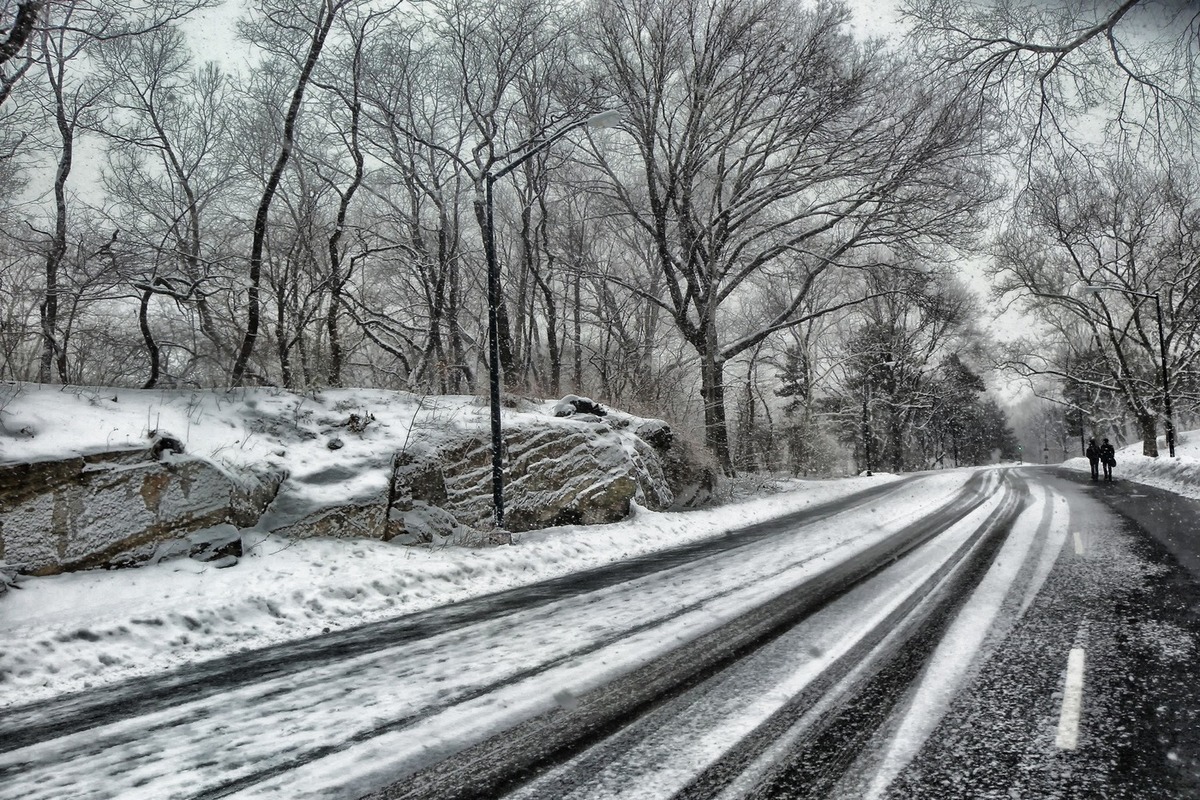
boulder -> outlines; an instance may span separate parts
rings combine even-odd
[[[266,509],[278,495],[281,487],[287,476],[287,472],[265,469],[260,469],[251,474],[244,475],[234,482],[231,490],[229,522],[239,528],[249,528],[255,526]]]
[[[152,564],[169,558],[186,556],[195,560],[209,563],[232,558],[234,562],[243,555],[241,532],[236,526],[228,523],[222,523],[212,527],[196,530],[182,537],[167,540],[158,545],[149,560]]]
[[[418,500],[409,503],[407,509],[392,507],[384,540],[404,544],[447,543],[451,542],[473,544],[477,542],[468,541],[473,531],[460,523],[455,517],[441,507]]]
[[[505,528],[514,532],[565,524],[590,524],[616,521],[628,515],[632,500],[654,509],[668,508],[674,501],[657,455],[648,443],[603,424],[591,424],[568,419],[505,426],[504,435],[506,455]],[[393,529],[409,531],[411,527],[404,521],[410,512],[433,506],[442,508],[461,528],[488,528],[492,522],[491,440],[477,435],[465,435],[457,442],[420,455],[406,454],[398,457],[392,492]],[[439,535],[455,535],[444,517],[438,527]],[[417,528],[428,531],[427,512],[422,510]]]
[[[299,516],[285,524],[267,526],[272,533],[288,538],[303,539],[316,537],[337,538],[385,538],[388,524],[386,497],[375,497],[355,498],[341,504],[319,508]],[[281,510],[273,506],[272,511],[277,512]]]
[[[618,521],[628,516],[632,500],[653,509],[664,509],[673,504],[673,496],[665,481],[659,461],[651,448],[640,440],[603,426],[562,424],[535,429],[518,429],[507,443],[510,457],[506,527],[514,532],[565,524],[594,524]]]
[[[173,454],[169,448],[113,451],[69,459],[0,466],[0,557],[22,573],[43,575],[91,567],[132,565],[150,559],[162,542],[229,521],[235,491],[253,494],[208,461]]]

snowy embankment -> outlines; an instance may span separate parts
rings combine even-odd
[[[1113,471],[1114,479],[1134,481],[1166,490],[1194,499],[1200,499],[1200,430],[1177,433],[1176,457],[1169,457],[1165,441],[1159,441],[1159,458],[1153,458],[1142,455],[1142,442],[1135,442],[1116,451],[1116,466]],[[1089,462],[1085,457],[1069,459],[1063,463],[1063,467],[1087,473],[1090,469]]]
[[[283,476],[271,510],[256,526],[266,531],[286,527],[328,508],[388,498],[393,456],[426,457],[474,437],[486,442],[490,427],[488,402],[472,395],[425,396],[399,391],[364,389],[330,389],[301,393],[272,388],[244,388],[229,390],[145,390],[96,387],[61,387],[33,384],[0,384],[0,464],[41,462],[122,449],[148,448],[157,437],[169,437],[181,444],[184,455],[206,461],[237,483],[249,475]],[[530,429],[564,437],[581,425],[554,417],[555,402],[516,400],[502,411],[507,432]],[[644,420],[612,410],[607,418],[615,427],[633,427]],[[620,429],[614,436],[626,443],[633,433]]]
[[[433,546],[411,547],[371,539],[289,539],[261,530],[243,531],[245,555],[237,566],[223,570],[184,558],[132,570],[82,572],[23,580],[0,601],[0,708],[214,657],[416,611],[661,550],[852,493],[893,478],[878,476],[834,482],[789,482],[789,491],[749,503],[687,513],[657,513],[636,507],[634,518],[610,525],[559,527],[515,536],[515,546],[481,550]],[[0,387],[0,462],[26,462],[147,444],[152,430],[180,439],[188,452],[234,472],[266,466],[288,476],[282,490],[292,505],[317,506],[358,494],[383,491],[386,475],[380,455],[418,445],[429,447],[461,430],[486,427],[488,408],[475,397],[427,397],[372,390],[332,390],[302,395],[270,389],[224,391],[142,391],[10,384]],[[548,419],[553,404],[529,404],[518,410],[505,409],[505,420]],[[354,433],[345,426],[351,414],[370,422]]]
[[[379,541],[314,539],[294,542],[265,534],[235,568],[219,570],[185,559],[130,570],[81,572],[26,580],[0,600],[0,708],[163,670],[187,663],[408,613],[666,549],[837,498],[896,478],[879,475],[828,482],[789,481],[790,490],[767,498],[701,511],[656,513],[639,508],[631,520],[603,526],[566,526],[516,535],[512,546],[483,549],[399,546]]]

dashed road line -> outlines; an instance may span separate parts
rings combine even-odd
[[[1083,555],[1085,550],[1084,542],[1081,534],[1077,529],[1073,532],[1075,552],[1078,555]]]
[[[1082,647],[1074,647],[1069,654],[1067,671],[1059,720],[1056,744],[1059,749],[1073,750],[1077,748],[1083,696],[1085,653]]]

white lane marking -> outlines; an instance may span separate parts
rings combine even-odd
[[[1085,652],[1082,647],[1075,647],[1069,653],[1068,664],[1056,742],[1058,748],[1068,750],[1077,749],[1083,695]]]
[[[1080,532],[1077,530],[1073,532],[1075,551],[1077,555],[1083,555],[1085,550],[1084,543]]]

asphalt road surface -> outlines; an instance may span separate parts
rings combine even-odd
[[[677,550],[484,598],[6,711],[0,721],[0,798],[598,798],[1200,798],[1200,503],[1120,480],[1096,485],[1085,475],[1029,467],[978,471],[966,479],[933,472]]]

